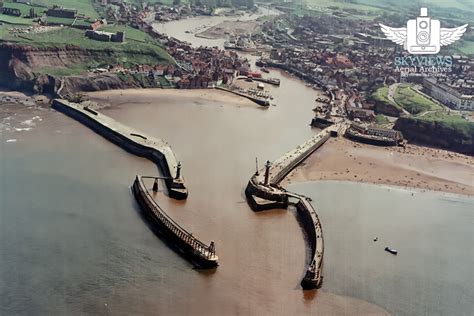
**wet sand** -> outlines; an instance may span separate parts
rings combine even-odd
[[[211,27],[200,33],[196,34],[196,37],[211,39],[217,39],[228,38],[231,34],[235,35],[252,34],[258,32],[260,29],[261,22],[255,21],[225,21]]]
[[[177,89],[129,89],[125,90],[113,90],[85,93],[90,96],[92,101],[98,103],[95,108],[100,109],[105,107],[138,104],[150,104],[155,102],[158,95],[159,99],[165,102],[169,100],[174,103],[176,98],[184,100],[187,102],[193,102],[197,105],[205,105],[205,102],[211,101],[239,107],[259,107],[257,104],[245,98],[240,97],[226,91],[214,89],[197,89],[193,90],[187,89],[183,90]]]
[[[412,145],[408,145],[406,149],[399,147],[380,147],[356,143],[344,138],[338,138],[329,140],[324,146],[311,156],[285,179],[283,185],[291,183],[315,180],[344,180],[409,187],[425,190],[441,191],[469,195],[474,195],[474,159],[469,156],[443,150]]]

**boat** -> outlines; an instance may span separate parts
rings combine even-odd
[[[262,72],[269,73],[269,70],[263,67],[262,69],[261,67],[261,70]]]
[[[255,64],[255,65],[259,67],[262,67],[266,64],[260,59],[256,61]]]
[[[397,255],[398,251],[395,249],[391,248],[387,246],[386,248],[385,246],[385,251],[386,251],[394,255]]]

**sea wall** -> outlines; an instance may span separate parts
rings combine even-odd
[[[255,103],[261,106],[262,106],[266,107],[270,105],[269,101],[267,101],[257,98],[251,96],[243,93],[222,87],[216,87],[216,89],[228,92],[242,97],[246,98]]]
[[[133,154],[147,158],[156,164],[160,170],[163,176],[167,178],[165,181],[169,196],[176,199],[186,199],[188,193],[176,159],[170,146],[164,141],[160,139],[145,136],[139,132],[117,122],[109,117],[102,114],[85,106],[59,99],[55,99],[51,107],[75,119],[122,148]]]

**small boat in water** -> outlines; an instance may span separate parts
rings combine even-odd
[[[386,251],[392,254],[397,255],[398,251],[395,249],[389,247],[385,247],[385,251]]]

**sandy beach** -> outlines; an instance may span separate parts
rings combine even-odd
[[[241,106],[260,107],[249,100],[221,90],[213,89],[197,89],[193,90],[187,89],[179,90],[181,89],[129,89],[125,90],[112,90],[89,93],[84,93],[89,96],[91,101],[99,103],[100,106],[118,106],[128,104],[152,104],[156,102],[157,95],[159,95],[160,100],[166,101],[167,99],[174,100],[176,97],[188,99],[192,99],[196,105],[205,105],[205,102],[210,100],[220,102],[223,104],[228,104],[230,103],[239,107]]]
[[[335,139],[331,139],[285,178],[283,185],[295,182],[318,180],[336,180],[362,182],[409,187],[425,190],[431,190],[470,195],[474,195],[474,159],[468,156],[444,150],[412,145],[408,145],[405,149],[401,147],[382,147],[360,144],[341,137]],[[198,90],[154,89],[131,89],[127,90],[115,90],[96,92],[89,94],[91,101],[97,102],[102,106],[119,106],[129,104],[154,104],[158,93],[162,102],[166,102],[168,98],[172,101],[175,97],[190,99],[198,106],[205,105],[208,100],[222,102],[222,106],[231,105],[239,107],[258,107],[253,102],[226,92],[212,89]]]
[[[295,182],[318,180],[339,180],[391,185],[416,188],[423,190],[431,190],[470,195],[474,195],[474,159],[469,156],[438,149],[409,145],[405,149],[400,147],[380,147],[356,143],[341,137],[336,139],[331,139],[322,147],[291,173],[284,181],[283,185]]]
[[[237,35],[255,33],[260,30],[261,22],[256,21],[224,21],[195,35],[198,37],[213,39],[224,38],[228,38],[230,34]]]

